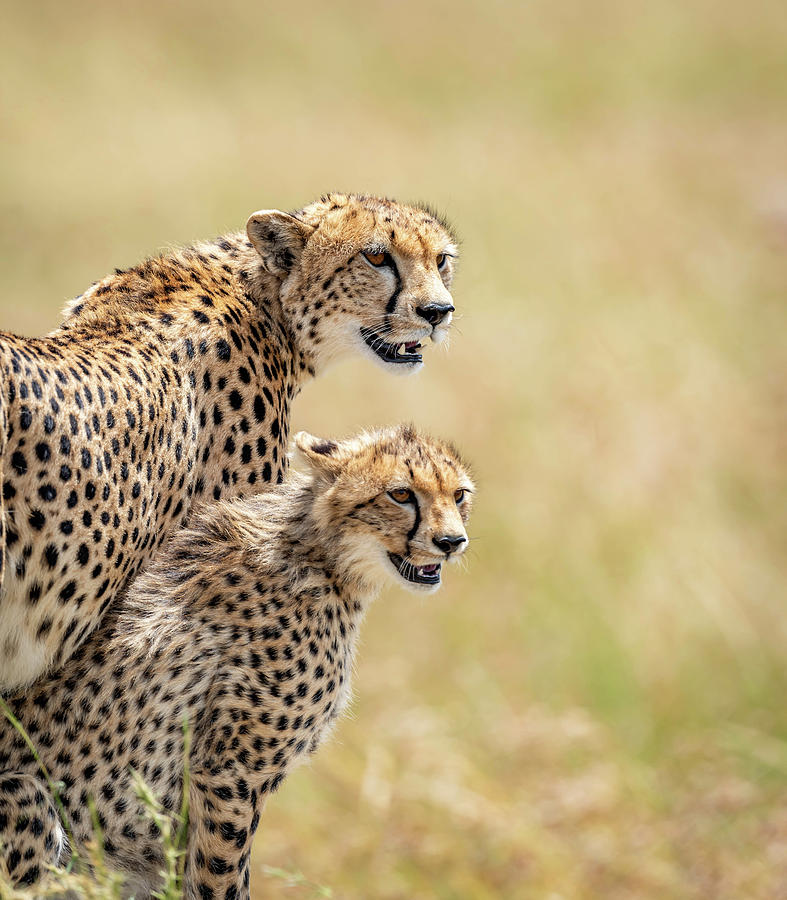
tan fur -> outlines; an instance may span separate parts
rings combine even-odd
[[[0,334],[0,471],[3,481],[0,604],[0,691],[23,684],[63,661],[88,637],[119,593],[189,515],[193,500],[241,496],[282,480],[285,471],[290,405],[304,381],[344,355],[361,352],[393,371],[416,371],[420,364],[384,362],[373,352],[385,343],[442,339],[448,329],[450,312],[431,324],[417,310],[427,303],[448,304],[454,261],[450,256],[438,271],[437,255],[457,252],[447,228],[426,210],[377,198],[336,194],[289,214],[268,209],[249,218],[248,236],[238,233],[171,253],[106,278],[69,304],[63,325],[41,340]],[[373,268],[362,252],[383,247],[397,267]]]
[[[128,770],[138,770],[169,811],[180,808],[183,766],[182,721],[188,719],[192,731],[190,807],[186,897],[248,898],[249,852],[265,801],[292,768],[320,745],[348,700],[357,632],[367,608],[385,581],[416,588],[391,561],[389,553],[422,567],[448,559],[435,542],[447,534],[464,537],[474,486],[454,447],[401,427],[338,443],[299,434],[297,444],[311,467],[307,474],[293,473],[284,484],[256,497],[203,505],[146,572],[60,672],[42,679],[9,702],[38,748],[52,778],[65,784],[62,799],[78,846],[84,844],[92,830],[86,800],[93,797],[103,827],[108,864],[133,873],[139,899],[156,887],[161,851],[155,832],[147,830]],[[9,777],[36,776],[39,767],[11,726],[0,726],[0,767]],[[34,880],[28,873],[38,858],[13,867],[15,880]],[[9,835],[29,810],[21,804],[6,824]],[[412,491],[412,501],[397,503],[389,492]]]

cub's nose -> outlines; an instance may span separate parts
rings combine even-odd
[[[459,535],[446,535],[438,537],[433,537],[433,542],[440,550],[449,555],[455,551],[465,543],[467,539],[466,537]]]
[[[450,304],[443,304],[434,303],[417,307],[416,311],[418,315],[426,320],[430,324],[434,326],[438,325],[450,313],[454,311],[455,307]]]

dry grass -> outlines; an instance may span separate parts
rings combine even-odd
[[[395,380],[359,362],[342,366],[307,388],[297,406],[295,426],[329,434],[407,418],[457,439],[475,462],[481,486],[471,564],[427,604],[391,592],[370,613],[357,679],[358,701],[334,741],[271,802],[256,845],[255,897],[311,897],[327,884],[336,898],[787,898],[787,617],[787,342],[787,19],[778,0],[691,0],[530,3],[263,4],[263,3],[7,4],[0,46],[0,101],[4,139],[0,152],[0,269],[4,326],[35,334],[54,326],[61,303],[105,272],[163,246],[239,226],[256,206],[292,207],[332,187],[427,199],[448,211],[466,241],[456,297],[462,313],[450,354],[433,354],[420,379]]]

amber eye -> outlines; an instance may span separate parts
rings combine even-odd
[[[413,492],[404,488],[396,489],[389,492],[389,496],[398,503],[405,504],[413,501],[414,497]]]
[[[463,489],[457,489],[454,493],[454,498],[457,505],[462,503],[465,498],[466,491]]]
[[[376,253],[363,252],[365,257],[374,267],[380,267],[386,264],[389,255],[384,252],[374,252]]]
[[[442,269],[444,266],[447,259],[447,255],[442,253],[437,255],[436,262],[438,269]]]

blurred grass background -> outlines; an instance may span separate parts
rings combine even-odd
[[[782,0],[598,0],[350,3],[180,2],[12,4],[3,0],[0,44],[0,270],[2,327],[33,335],[55,327],[64,301],[116,266],[126,266],[164,247],[238,228],[256,207],[293,208],[332,188],[427,200],[447,212],[465,240],[455,297],[460,314],[449,354],[433,353],[418,379],[395,379],[361,361],[345,364],[306,388],[297,404],[294,426],[333,435],[406,418],[457,440],[475,465],[480,485],[469,571],[451,571],[440,594],[425,601],[392,590],[370,611],[357,672],[357,703],[332,742],[271,801],[256,842],[252,897],[316,897],[322,884],[338,898],[787,898],[787,14]],[[302,874],[291,884],[266,866]]]

